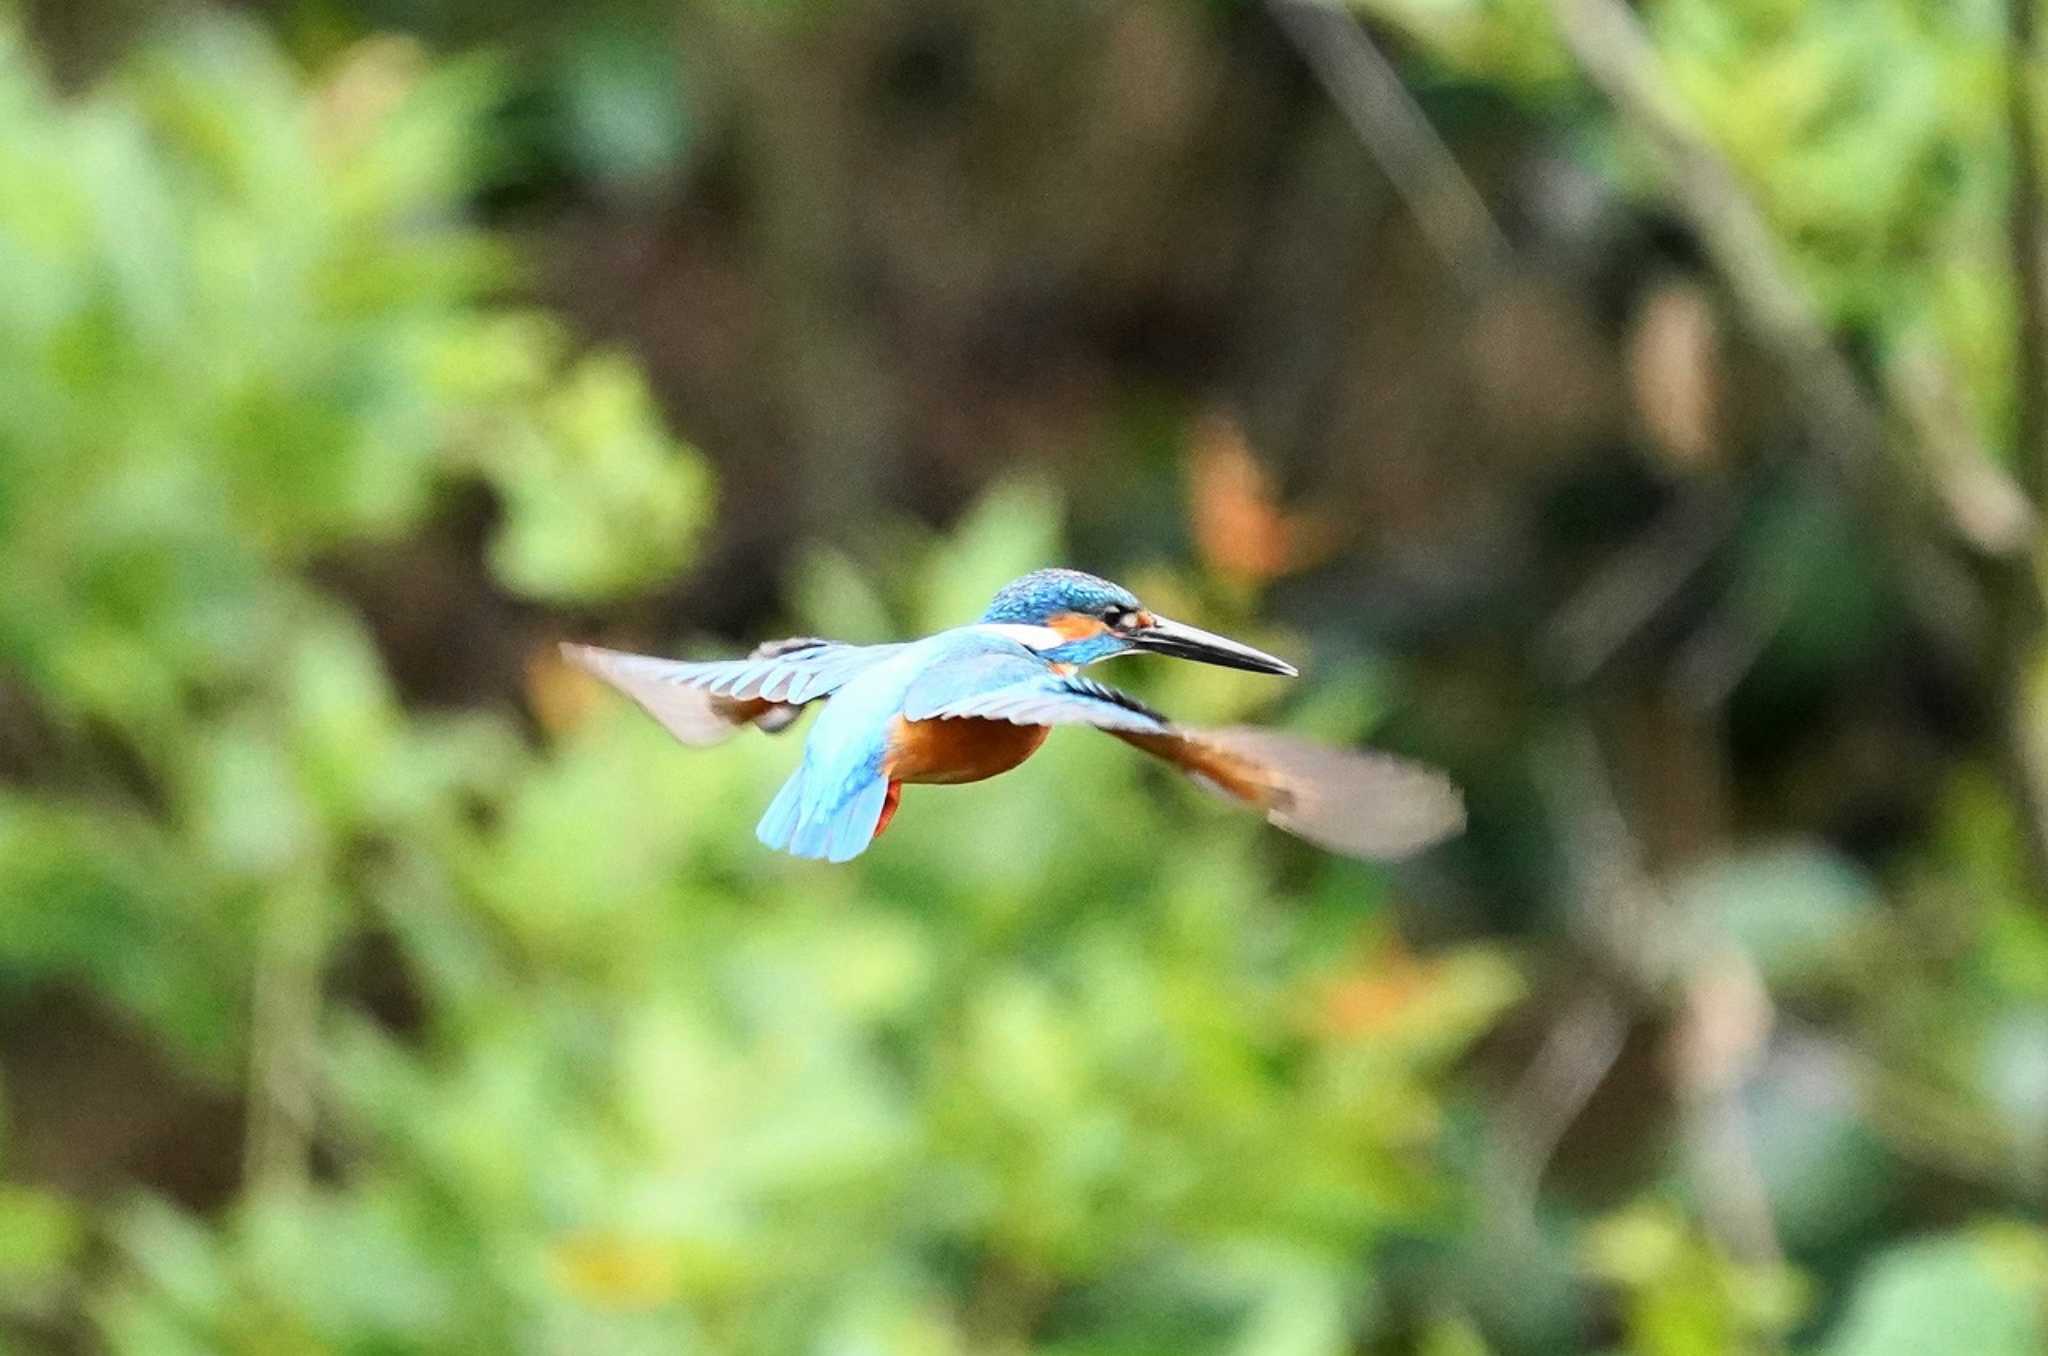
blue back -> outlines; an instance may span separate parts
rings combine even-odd
[[[952,629],[907,645],[856,675],[835,692],[807,737],[802,764],[782,788],[757,827],[757,837],[766,845],[800,856],[842,861],[859,854],[871,842],[888,789],[882,766],[893,721],[902,713],[911,685],[937,672],[968,696],[977,684],[985,687],[1015,681],[1020,663],[1048,672],[1046,663],[1015,641],[972,626]],[[959,663],[987,655],[995,663]]]

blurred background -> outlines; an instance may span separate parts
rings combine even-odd
[[[692,1353],[943,1356],[2036,1353],[2048,1348],[2048,725],[2038,512],[2048,491],[2048,331],[2032,0],[1058,0],[1002,5],[946,0],[0,0],[0,1350],[9,1353]],[[798,753],[796,737],[692,752],[552,657],[560,638],[705,657],[791,633],[874,641],[968,621],[1011,575],[1052,562],[1115,576],[1161,609],[1299,660],[1299,682],[1134,660],[1104,675],[1194,723],[1252,720],[1428,759],[1469,789],[1470,833],[1394,870],[1334,860],[1194,794],[1114,741],[1064,734],[1018,773],[972,788],[918,792],[879,849],[841,870],[764,852],[750,828]]]

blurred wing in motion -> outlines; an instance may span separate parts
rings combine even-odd
[[[1461,831],[1466,821],[1462,795],[1441,772],[1388,755],[1337,748],[1274,731],[1241,727],[1210,731],[1171,730],[1163,733],[1115,732],[1119,738],[1175,764],[1200,784],[1227,799],[1263,810],[1271,823],[1331,851],[1358,858],[1392,860],[1410,856]]]
[[[677,661],[570,643],[561,646],[563,657],[631,698],[682,743],[698,747],[717,744],[748,723],[773,734],[791,727],[807,703],[827,696],[864,668],[902,648],[898,645],[857,646],[806,637],[764,643],[745,659],[704,662]]]
[[[1336,748],[1267,729],[1237,728],[1207,731],[1185,729],[1128,695],[1086,678],[1039,669],[1016,680],[973,692],[966,665],[950,676],[943,665],[913,688],[904,713],[907,719],[990,719],[1030,725],[1089,724],[1176,765],[1204,787],[1233,802],[1263,811],[1269,822],[1333,852],[1360,858],[1392,860],[1408,856],[1457,833],[1466,823],[1462,796],[1442,773],[1387,755]],[[982,665],[984,678],[999,672],[1002,666]]]

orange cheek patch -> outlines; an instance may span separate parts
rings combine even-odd
[[[1107,630],[1105,623],[1099,618],[1077,613],[1069,612],[1055,615],[1048,620],[1047,624],[1067,641],[1083,640],[1102,634]]]

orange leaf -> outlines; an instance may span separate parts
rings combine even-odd
[[[1210,570],[1243,584],[1258,585],[1298,570],[1327,555],[1335,539],[1330,524],[1308,513],[1286,513],[1276,501],[1270,479],[1251,451],[1240,425],[1226,414],[1211,414],[1200,421],[1193,436],[1188,473],[1191,524],[1197,549]]]

